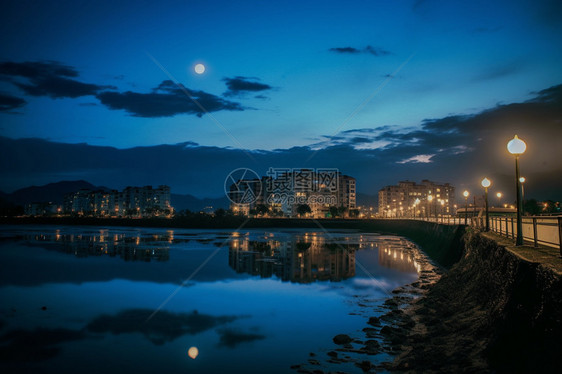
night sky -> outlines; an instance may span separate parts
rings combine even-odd
[[[561,1],[416,1],[177,1],[152,2],[136,1],[3,1],[0,7],[0,190],[8,193],[18,188],[63,180],[83,180],[117,189],[128,185],[169,184],[174,192],[213,197],[222,195],[224,177],[236,167],[250,167],[262,175],[270,167],[335,167],[358,179],[358,191],[374,195],[382,186],[404,180],[432,179],[475,191],[483,175],[492,179],[493,187],[513,199],[513,159],[504,146],[516,134],[528,143],[528,151],[521,159],[522,175],[529,177],[526,193],[537,198],[559,199],[562,188],[562,46]],[[205,73],[197,74],[193,68],[199,63],[206,65]]]

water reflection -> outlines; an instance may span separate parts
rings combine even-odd
[[[117,257],[127,261],[140,261],[149,262],[153,260],[158,261],[169,261],[169,245],[162,246],[162,244],[174,242],[173,230],[168,230],[165,234],[136,235],[132,236],[124,233],[111,233],[110,235],[108,230],[100,230],[98,232],[74,234],[76,233],[62,233],[59,229],[53,233],[42,233],[24,234],[21,238],[31,243],[40,243],[44,248],[64,253],[71,254],[77,257],[82,258],[93,256],[102,256]]]
[[[412,243],[406,240],[397,239],[399,240],[386,240],[376,243],[378,250],[378,261],[381,266],[405,272],[419,272],[421,268],[412,255]]]
[[[279,241],[272,238],[263,240],[252,240],[248,237],[239,237],[231,240],[229,248],[229,265],[238,273],[247,273],[253,275],[258,275],[264,278],[275,276],[281,280],[302,283],[308,283],[316,281],[338,281],[355,276],[355,252],[359,247],[359,243],[350,243],[328,242],[324,236],[304,234],[306,235],[296,235],[290,240]]]

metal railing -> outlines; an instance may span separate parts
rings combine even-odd
[[[539,244],[560,249],[562,255],[562,216],[526,216],[522,218],[522,230],[523,240],[532,243],[537,248]],[[511,239],[515,239],[517,232],[517,223],[515,217],[510,217],[492,216],[490,219],[490,231],[494,232],[500,235]],[[485,227],[485,217],[474,217],[472,226],[482,229]]]

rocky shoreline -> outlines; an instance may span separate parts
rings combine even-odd
[[[433,263],[425,253],[412,243],[409,252],[415,262],[419,267],[419,277],[417,281],[411,284],[400,287],[392,291],[392,297],[388,299],[376,310],[379,316],[373,316],[369,317],[366,325],[359,334],[339,334],[333,337],[334,349],[327,352],[325,356],[315,353],[310,353],[309,362],[291,366],[297,373],[314,374],[345,374],[351,371],[330,370],[326,367],[336,368],[342,364],[352,364],[357,369],[352,372],[365,373],[374,373],[391,369],[393,364],[379,358],[383,354],[387,359],[391,359],[404,350],[408,334],[416,325],[409,313],[411,306],[424,295],[441,277],[443,270]]]
[[[508,248],[512,244],[491,234],[469,232],[465,237],[465,252],[463,258],[422,297],[405,310],[400,325],[404,327],[413,326],[409,331],[397,331],[390,335],[390,339],[406,332],[401,341],[401,352],[392,363],[384,366],[389,371],[436,373],[447,372],[498,372],[521,373],[538,372],[551,373],[560,371],[560,353],[562,349],[562,278],[556,270],[543,261],[536,262],[527,260]],[[560,260],[553,256],[555,262]]]
[[[416,260],[421,266],[418,281],[394,290],[394,296],[383,303],[383,315],[369,318],[368,325],[362,331],[364,339],[342,334],[334,337],[334,343],[339,347],[327,353],[327,363],[352,363],[358,369],[351,371],[325,370],[321,359],[315,357],[306,364],[292,366],[296,372],[313,374],[363,372],[447,373],[466,372],[552,373],[560,371],[562,345],[562,264],[557,256],[552,256],[550,264],[543,257],[539,262],[509,248],[512,243],[492,235],[469,231],[464,238],[464,252],[460,261],[444,274],[419,250]],[[364,355],[364,359],[350,357],[349,353]],[[537,248],[527,248],[528,253],[536,254]],[[378,357],[384,354],[390,359],[385,362]]]

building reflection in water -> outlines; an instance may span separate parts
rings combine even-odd
[[[400,238],[381,240],[373,244],[378,248],[378,261],[381,266],[398,270],[404,272],[421,272],[421,267],[412,256],[412,249],[415,249],[415,245],[407,240]]]
[[[229,264],[236,272],[257,275],[265,278],[275,276],[282,280],[300,283],[309,283],[317,280],[324,281],[338,281],[355,276],[355,251],[359,248],[359,244],[339,243],[328,243],[323,236],[313,234],[295,235],[290,240],[280,241],[269,238],[262,240],[251,240],[247,237],[239,237],[231,240],[229,248]]]
[[[144,236],[119,233],[108,234],[108,230],[101,230],[97,233],[91,232],[79,234],[69,233],[62,233],[57,229],[54,234],[34,234],[24,235],[23,239],[28,241],[31,244],[38,242],[47,249],[69,254],[72,254],[77,257],[106,256],[120,258],[126,261],[142,261],[146,262],[155,261],[169,261],[169,246],[161,246],[162,243],[172,243],[174,239],[173,236],[173,231],[169,230],[166,234],[158,235],[153,234]]]

